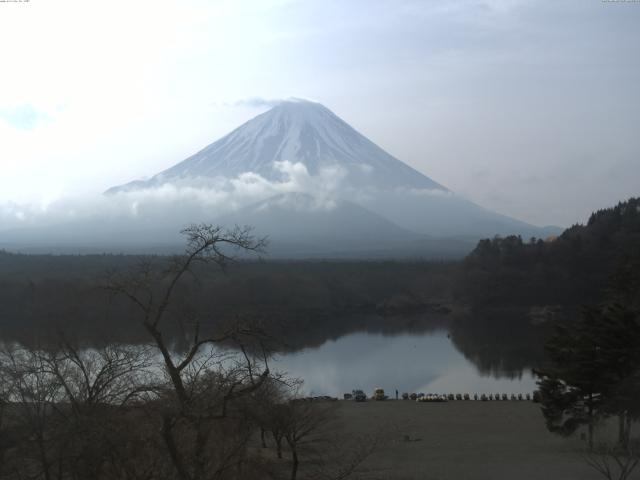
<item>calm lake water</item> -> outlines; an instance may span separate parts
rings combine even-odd
[[[511,378],[498,374],[490,376],[484,375],[456,349],[445,331],[436,331],[422,334],[406,333],[391,335],[371,333],[356,333],[325,342],[322,346],[280,356],[273,362],[272,368],[304,380],[304,390],[306,394],[339,396],[354,389],[363,389],[368,395],[377,387],[384,388],[388,396],[394,396],[396,388],[399,392],[447,393],[523,393],[531,393],[536,389],[535,380],[530,372],[525,372],[518,378]]]

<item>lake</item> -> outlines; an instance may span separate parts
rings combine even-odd
[[[381,387],[391,397],[395,395],[395,390],[402,392],[446,393],[508,393],[531,393],[536,389],[535,380],[528,369],[519,376],[495,371],[491,374],[481,373],[476,366],[457,350],[445,329],[418,334],[414,332],[393,334],[369,333],[352,333],[333,340],[329,340],[320,346],[277,357],[272,364],[271,368],[304,380],[304,392],[309,395],[324,395],[339,396],[354,389],[363,389],[369,396],[374,388]]]

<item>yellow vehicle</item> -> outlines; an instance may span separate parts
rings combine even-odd
[[[372,398],[375,400],[385,400],[388,398],[385,394],[384,389],[380,388],[375,388],[374,391]]]

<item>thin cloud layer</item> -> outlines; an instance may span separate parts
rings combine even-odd
[[[184,184],[166,183],[156,187],[108,195],[99,195],[79,197],[65,197],[46,205],[6,203],[0,206],[0,230],[68,223],[80,220],[97,218],[163,220],[211,221],[218,216],[281,194],[304,193],[314,198],[314,202],[305,204],[305,208],[312,209],[316,208],[329,209],[335,206],[334,198],[346,174],[340,167],[322,169],[317,175],[311,175],[304,164],[285,161],[276,163],[276,167],[283,175],[283,181],[271,181],[254,172],[246,172],[235,178],[187,179]]]

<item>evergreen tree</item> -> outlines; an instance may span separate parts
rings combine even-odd
[[[585,308],[582,316],[578,321],[556,326],[556,331],[544,347],[551,365],[535,372],[539,379],[538,383],[541,396],[542,410],[548,430],[563,435],[570,435],[585,424],[588,428],[589,447],[593,447],[593,432],[595,424],[604,413],[604,392],[608,391],[610,379],[603,367],[602,349],[594,333],[600,316],[598,310]]]
[[[602,367],[610,376],[610,387],[606,394],[604,407],[607,413],[619,416],[619,442],[624,448],[628,445],[632,421],[640,418],[640,314],[630,306],[615,302],[605,305],[602,309],[601,321],[597,332],[602,348]]]
[[[590,447],[593,447],[593,427],[601,417],[619,416],[619,440],[622,446],[626,446],[629,440],[632,421],[640,417],[640,317],[636,308],[613,301],[600,307],[585,308],[581,317],[574,322],[557,326],[555,333],[546,344],[546,351],[551,365],[536,372],[541,395],[542,411],[550,431],[565,435],[571,434],[584,425],[588,426]]]

